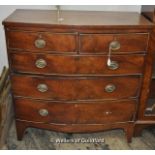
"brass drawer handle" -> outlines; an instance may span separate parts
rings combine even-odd
[[[39,112],[40,115],[43,116],[47,116],[49,113],[47,109],[40,109]]]
[[[109,48],[112,50],[116,50],[120,49],[121,46],[119,42],[115,40],[116,41],[112,41],[109,45]]]
[[[107,65],[108,67],[111,66],[112,60],[111,59],[112,51],[116,51],[116,50],[120,49],[121,46],[119,42],[115,40],[116,41],[112,41],[109,45],[109,50],[108,54]]]
[[[105,88],[105,90],[107,93],[111,93],[115,91],[116,90],[116,86],[112,84],[108,84]]]
[[[39,39],[35,40],[35,47],[38,48],[44,48],[46,45],[46,41],[42,39]]]
[[[119,65],[117,61],[111,61],[110,65],[107,67],[112,70],[117,70],[119,67]]]
[[[37,87],[38,91],[42,92],[46,92],[48,90],[48,86],[45,84],[39,84]]]
[[[47,66],[47,62],[43,59],[40,59],[36,60],[35,64],[37,68],[45,68]]]

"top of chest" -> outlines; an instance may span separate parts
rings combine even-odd
[[[116,28],[120,29],[129,28],[127,29],[135,28],[148,29],[152,28],[153,24],[139,13],[131,12],[117,12],[85,11],[60,11],[60,15],[61,19],[59,21],[58,19],[58,15],[57,11],[47,10],[17,10],[2,22],[7,27],[17,27],[28,28],[32,27],[45,29],[46,28],[67,29],[77,30],[88,29],[112,29]]]

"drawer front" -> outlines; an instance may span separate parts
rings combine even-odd
[[[136,101],[133,100],[129,101],[124,101],[95,103],[89,103],[91,102],[83,103],[67,103],[59,102],[61,103],[47,102],[34,100],[22,99],[15,99],[16,111],[16,118],[19,119],[23,120],[39,122],[51,123],[55,123],[76,124],[88,124],[109,123],[114,123],[119,122],[132,121],[133,116],[135,112],[136,106]]]
[[[40,51],[44,52],[48,51],[55,52],[76,52],[76,34],[68,34],[50,33],[46,32],[42,33],[25,32],[15,31],[8,31],[7,36],[8,34],[8,45],[9,49],[25,49],[23,50],[28,51],[30,50],[34,52],[36,51]]]
[[[107,64],[107,56],[82,56],[74,55],[70,56],[66,55],[66,56],[47,54],[29,54],[23,53],[17,54],[19,53],[10,53],[10,57],[12,69],[13,71],[20,72],[39,74],[135,74],[142,73],[145,58],[144,55],[116,55],[111,57],[111,60],[115,62],[115,68],[108,67]]]
[[[100,99],[104,100],[105,99],[120,99],[124,98],[137,97],[139,94],[140,85],[141,79],[137,77],[139,76],[119,77],[106,77],[84,78],[86,77],[80,78],[53,78],[41,77],[19,76],[18,77],[17,75],[12,77],[12,84],[13,92],[15,96],[22,96],[36,98],[44,99],[59,100],[83,100]]]
[[[113,53],[120,53],[125,52],[123,53],[130,52],[143,52],[147,50],[148,36],[148,34],[111,34],[99,35],[101,34],[87,34],[85,35],[81,35],[80,38],[80,52],[89,53],[108,53],[109,49],[109,46],[112,41],[118,41],[120,45],[120,49],[119,47],[118,49],[113,51]]]

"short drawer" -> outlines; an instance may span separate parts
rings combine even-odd
[[[23,49],[26,51],[33,51],[33,52],[38,51],[47,52],[45,51],[58,52],[76,52],[77,36],[75,33],[62,33],[64,34],[58,33],[53,33],[45,32],[41,33],[33,32],[12,31],[8,31],[7,33],[8,41],[8,48],[11,49],[19,49],[17,50]]]
[[[36,98],[41,99],[62,100],[89,100],[94,99],[99,100],[112,99],[110,100],[116,99],[129,98],[138,97],[141,82],[141,78],[137,76],[117,77],[119,76],[113,77],[81,77],[82,78],[74,77],[67,78],[61,77],[56,77],[50,78],[52,77],[37,76],[39,77],[31,76],[25,76],[16,75],[12,76],[12,89],[15,96],[22,96]]]
[[[63,55],[41,54],[14,53],[10,53],[10,59],[12,70],[16,72],[32,73],[37,74],[89,74],[93,75],[100,74],[139,74],[143,72],[143,68],[145,59],[145,55],[136,54],[134,55],[114,55],[110,58],[114,63],[115,64],[111,66],[107,66],[107,61],[108,57],[106,56],[96,56],[90,55],[86,56],[78,55],[69,55],[63,56]]]
[[[83,53],[108,53],[109,49],[109,47],[110,43],[114,41],[118,41],[120,47],[116,50],[113,51],[113,53],[119,53],[134,52],[132,53],[139,52],[144,52],[147,50],[148,38],[148,34],[84,34],[80,35],[80,52]]]
[[[37,122],[51,123],[55,123],[76,124],[93,124],[112,123],[121,122],[132,121],[133,117],[135,113],[136,105],[136,101],[132,100],[121,101],[111,102],[110,101],[99,103],[88,102],[78,103],[68,103],[58,102],[60,103],[35,100],[21,99],[15,99],[15,108],[16,118],[18,119]]]

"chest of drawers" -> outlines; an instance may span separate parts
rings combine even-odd
[[[133,134],[135,121],[136,121],[138,108],[140,104],[142,88],[147,90],[149,83],[148,74],[146,73],[147,69],[152,67],[149,62],[152,56],[152,46],[151,35],[153,24],[138,13],[85,12],[71,11],[62,11],[63,20],[57,20],[57,15],[55,11],[33,10],[17,10],[3,22],[5,28],[8,57],[10,68],[10,73],[12,85],[12,92],[14,100],[17,134],[19,140],[21,140],[26,128],[30,127],[34,127],[70,133],[93,132],[121,128],[126,132],[128,142],[130,142]]]

